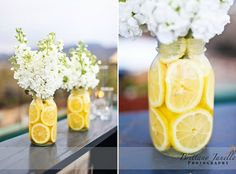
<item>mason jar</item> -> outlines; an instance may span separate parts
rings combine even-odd
[[[54,98],[50,98],[45,100],[40,98],[34,97],[29,107],[29,135],[30,139],[33,144],[41,146],[45,146],[53,144],[56,142],[57,134],[57,108],[56,104],[53,99]]]
[[[76,131],[85,131],[89,129],[90,121],[89,115],[90,115],[91,102],[90,97],[89,91],[83,88],[78,88],[80,89],[73,89],[71,92],[71,93],[68,98],[67,105],[67,111],[68,125],[71,130]]]
[[[190,38],[179,38],[176,42],[167,45],[161,44],[158,50],[158,54],[151,65],[148,75],[148,88],[149,110],[150,120],[149,118],[150,132],[154,147],[163,154],[174,157],[181,157],[184,152],[184,154],[193,155],[200,152],[208,143],[211,137],[213,124],[214,96],[214,73],[210,63],[205,55],[205,45],[203,41]]]

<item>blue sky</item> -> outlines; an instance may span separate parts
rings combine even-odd
[[[13,51],[13,48],[16,42],[14,36],[16,27],[22,27],[26,34],[31,46],[35,46],[36,42],[50,32],[56,32],[58,38],[63,39],[66,44],[74,44],[79,40],[101,44],[105,46],[116,46],[117,42],[118,20],[118,13],[117,0],[44,0],[10,0],[6,1],[0,0],[0,53],[9,53]]]

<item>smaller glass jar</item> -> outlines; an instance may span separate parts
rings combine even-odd
[[[31,103],[29,107],[29,133],[30,139],[33,144],[41,146],[45,146],[53,144],[56,142],[57,134],[57,108],[56,104],[52,98],[45,100],[38,98],[35,97]]]
[[[90,121],[89,115],[90,115],[91,102],[89,92],[83,88],[78,88],[80,89],[73,89],[71,92],[71,93],[68,98],[67,105],[68,111],[67,109],[68,124],[69,128],[74,131],[85,131],[89,129]]]

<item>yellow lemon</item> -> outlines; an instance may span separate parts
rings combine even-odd
[[[167,120],[162,116],[160,112],[159,112],[155,109],[150,109],[150,129],[152,140],[154,145],[159,151],[163,151],[167,150],[170,146],[169,140],[168,137],[168,127]]]
[[[206,104],[208,108],[212,110],[214,106],[214,88],[215,84],[214,73],[212,69],[207,76],[205,82],[204,91],[203,100],[204,104]]]
[[[31,135],[34,142],[38,144],[43,144],[49,141],[50,137],[50,129],[46,126],[44,124],[38,123],[32,126]]]
[[[42,123],[48,126],[53,126],[57,121],[57,109],[55,107],[51,106],[45,108],[44,109],[41,115],[41,119]]]
[[[167,108],[174,112],[180,113],[191,109],[197,106],[201,99],[203,90],[203,85],[204,83],[202,74],[199,69],[194,62],[189,59],[183,59],[178,61],[171,64],[168,68],[166,78],[166,97],[165,99]]]
[[[51,127],[51,141],[55,143],[56,142],[57,134],[57,126],[55,123],[55,125]]]
[[[153,62],[152,66],[149,72],[148,79],[148,85],[149,101],[152,106],[157,107],[161,105],[164,101],[165,86],[164,79],[166,70],[166,66],[159,61],[154,61],[156,62]]]
[[[49,100],[44,100],[43,104],[44,102],[44,107],[55,107],[56,108],[57,107],[55,101],[54,103],[53,99],[47,99]]]
[[[43,104],[38,102],[33,102],[30,104],[29,111],[29,121],[31,124],[35,123],[39,120],[41,112],[43,108]]]
[[[68,100],[68,108],[70,112],[81,112],[83,109],[83,101],[82,97],[78,96],[70,96]]]
[[[90,112],[91,104],[90,102],[86,102],[86,104],[84,101],[84,106],[83,111],[87,113],[89,113]]]
[[[160,61],[166,64],[168,64],[177,60],[185,55],[186,49],[186,40],[183,38],[181,38],[177,40],[177,41],[170,44],[161,44],[160,47]]]
[[[84,124],[84,128],[87,128],[88,129],[90,124],[89,113],[87,112],[83,112],[80,114],[84,116],[83,117],[85,122]]]
[[[89,128],[90,123],[91,122],[87,120],[86,122],[85,120],[85,124],[84,128],[87,129]]]
[[[211,65],[207,57],[203,54],[199,55],[194,55],[191,59],[192,61],[196,63],[199,68],[200,70],[201,68],[201,72],[204,77],[206,77],[212,69],[211,66]]]
[[[193,56],[203,55],[205,50],[205,43],[202,41],[203,40],[190,38],[186,40],[187,44],[187,53],[190,58],[195,57]]]
[[[85,93],[83,96],[83,99],[84,103],[90,103],[90,98],[89,93]]]
[[[157,108],[158,111],[162,113],[163,117],[165,117],[168,121],[168,122],[176,118],[177,114],[172,112],[164,105],[162,105],[162,106]]]
[[[203,109],[196,109],[192,111],[191,111],[180,116],[174,121],[171,124],[171,139],[173,146],[176,150],[181,152],[184,153],[193,153],[198,151],[202,149],[208,142],[211,136],[212,131],[213,119],[211,114],[207,111]]]
[[[84,119],[80,114],[81,113],[71,113],[69,114],[68,115],[68,120],[70,128],[74,130],[81,130],[84,126],[85,123],[83,122],[85,122]]]

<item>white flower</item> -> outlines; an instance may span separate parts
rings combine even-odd
[[[119,7],[119,12],[120,16],[119,21],[119,31],[122,36],[127,38],[130,37],[137,37],[142,35],[142,31],[137,20],[135,19],[133,15],[133,10],[134,12],[138,4],[134,3],[135,1],[135,0],[131,0],[126,3],[121,3]]]
[[[15,49],[15,55],[10,59],[13,65],[14,73],[14,78],[18,80],[19,86],[26,90],[30,95],[38,97],[43,99],[47,99],[53,96],[56,90],[60,88],[62,84],[62,80],[63,76],[60,70],[61,68],[61,64],[60,60],[66,55],[62,51],[63,43],[62,41],[56,42],[54,33],[49,34],[46,39],[41,40],[38,44],[39,50],[32,50],[26,45],[27,41],[25,38],[25,35],[21,29],[17,29],[17,34],[16,38],[20,43]]]
[[[207,42],[213,37],[217,34],[221,34],[223,32],[225,24],[229,23],[229,17],[227,13],[230,7],[233,3],[233,0],[128,0],[124,3],[120,3],[120,35],[124,37],[134,37],[141,36],[143,32],[149,31],[153,36],[157,37],[160,42],[167,44],[172,42],[176,40],[180,37],[185,37],[192,32],[192,36],[197,39],[201,39]]]
[[[63,64],[64,67],[62,68],[63,78],[63,83],[62,88],[64,89],[71,90],[74,88],[83,88],[87,89],[90,88],[94,88],[98,85],[99,81],[96,76],[99,71],[99,66],[95,56],[87,50],[86,46],[81,42],[79,42],[78,46],[76,49],[72,49],[70,53],[71,53],[71,55],[70,59],[67,59],[66,63]]]
[[[196,14],[192,21],[191,25],[191,29],[193,34],[193,37],[197,39],[201,39],[207,42],[217,34],[218,35],[222,33],[226,24],[229,23],[229,17],[226,12],[222,9],[220,8],[221,6],[220,2],[218,3],[212,3],[216,0],[211,0],[207,1],[203,1],[201,5],[200,6],[199,10]]]

